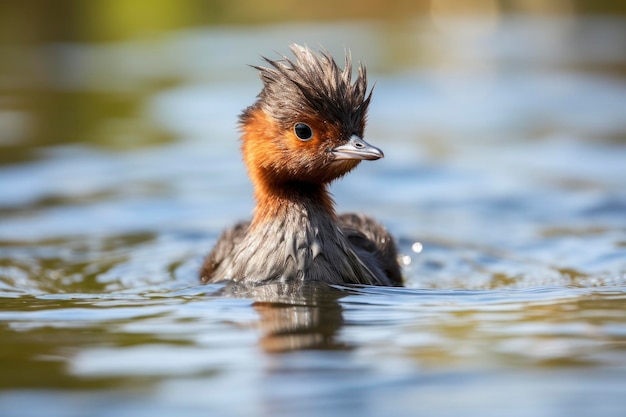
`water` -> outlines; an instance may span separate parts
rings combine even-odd
[[[69,43],[35,45],[18,53],[41,59],[46,75],[31,92],[16,87],[9,104],[23,100],[33,106],[10,105],[1,111],[3,157],[0,167],[0,414],[8,416],[167,416],[332,415],[541,416],[580,415],[621,416],[626,406],[626,102],[624,21],[606,18],[562,19],[507,17],[494,26],[481,20],[415,21],[398,28],[375,22],[279,25],[259,28],[176,30],[151,39],[105,44]],[[399,242],[407,288],[331,287],[310,284],[301,288],[265,287],[253,291],[197,283],[199,265],[223,228],[250,214],[253,203],[237,145],[236,116],[258,93],[259,81],[247,64],[258,64],[258,55],[285,50],[290,41],[324,44],[338,57],[346,44],[367,66],[376,86],[366,138],[386,152],[383,160],[364,164],[332,188],[340,211],[364,211],[386,223]],[[16,80],[33,82],[39,72],[25,69],[8,73]]]

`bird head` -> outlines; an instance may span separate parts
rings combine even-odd
[[[291,48],[295,60],[284,56],[277,60],[264,59],[268,67],[255,66],[263,82],[263,88],[253,105],[244,110],[240,118],[244,159],[253,182],[278,184],[291,183],[326,184],[352,170],[363,160],[375,160],[383,157],[383,152],[363,139],[368,107],[371,99],[371,90],[367,92],[367,80],[365,67],[359,63],[356,80],[352,81],[352,63],[350,53],[346,52],[345,65],[342,70],[327,51],[316,53],[308,48],[293,44]]]

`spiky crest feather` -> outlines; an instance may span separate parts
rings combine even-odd
[[[259,72],[264,85],[256,103],[244,111],[241,117],[241,124],[245,123],[250,112],[260,107],[286,128],[295,122],[303,114],[312,112],[330,123],[340,123],[345,129],[344,135],[348,137],[353,134],[362,135],[372,92],[367,93],[367,77],[364,65],[359,62],[356,81],[352,82],[352,61],[350,52],[346,50],[345,67],[341,70],[328,51],[323,50],[316,55],[309,47],[292,44],[290,48],[296,60],[283,55],[278,61],[262,57],[271,67],[254,66]]]

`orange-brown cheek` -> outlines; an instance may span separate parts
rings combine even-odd
[[[261,110],[257,110],[249,113],[247,122],[242,126],[242,151],[245,163],[248,168],[251,178],[254,183],[260,183],[270,181],[277,174],[271,165],[278,163],[281,159],[281,150],[277,148],[276,144],[274,140],[280,133],[277,125]]]
[[[287,164],[297,162],[302,167],[309,165],[314,161],[318,160],[322,157],[325,150],[321,148],[321,143],[319,135],[314,134],[314,136],[310,140],[304,141],[300,139],[293,132],[289,132],[285,138],[289,154]]]

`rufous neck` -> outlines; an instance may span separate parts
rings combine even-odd
[[[328,216],[334,220],[336,216],[333,202],[326,185],[293,182],[278,185],[257,187],[255,191],[256,206],[254,214],[253,224],[255,224],[271,221],[286,215],[291,211],[296,211],[300,212],[304,215],[310,215],[314,212],[326,216]]]

